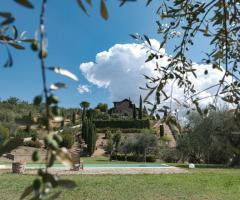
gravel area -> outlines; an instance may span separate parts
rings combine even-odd
[[[170,167],[166,168],[141,168],[143,169],[137,168],[94,168],[90,168],[77,171],[65,170],[61,170],[51,169],[48,171],[54,174],[67,174],[65,175],[77,174],[117,174],[115,175],[122,174],[168,174],[183,173],[187,173],[188,171],[188,170],[180,168],[174,167]],[[34,170],[28,170],[24,173],[29,174],[34,174],[38,171]]]

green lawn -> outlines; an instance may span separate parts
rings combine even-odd
[[[73,200],[77,200],[86,199],[91,200],[95,199],[102,200],[129,200],[127,199],[136,200],[140,199],[175,200],[240,200],[240,169],[196,169],[187,174],[137,175],[77,175],[64,177],[75,180],[78,186],[77,188],[70,190],[63,191],[62,195],[60,199]],[[26,186],[29,185],[34,176],[28,175],[0,174],[0,199],[2,200],[17,199]]]

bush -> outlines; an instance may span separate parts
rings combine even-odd
[[[76,129],[66,128],[65,128],[61,134],[61,136],[63,140],[61,144],[60,143],[60,147],[64,147],[68,149],[70,149],[71,148],[73,144],[75,139],[75,135],[74,135],[77,131]]]
[[[24,144],[24,146],[37,148],[41,148],[42,144],[38,141],[28,140],[30,141],[25,141]]]
[[[147,120],[97,120],[93,121],[95,124],[96,128],[116,128],[127,129],[134,128],[139,129],[150,128],[150,122],[147,118]]]
[[[156,162],[156,158],[155,155],[147,155],[146,160],[146,162]]]
[[[105,139],[111,139],[112,137],[112,132],[109,130],[108,129],[105,133]]]
[[[0,125],[0,145],[4,143],[9,137],[9,132],[8,128],[4,127],[5,126]]]
[[[174,148],[170,148],[166,147],[166,148],[161,150],[160,156],[160,160],[161,159],[166,162],[171,163],[175,163],[179,161],[180,160],[180,156],[176,149]]]
[[[134,128],[127,129],[115,128],[98,128],[97,127],[96,132],[101,133],[105,133],[109,131],[112,131],[110,132],[115,133],[119,130],[123,133],[141,133],[142,131],[142,129],[138,129]]]
[[[74,136],[72,134],[66,133],[62,133],[61,135],[63,140],[60,145],[60,147],[64,147],[68,149],[70,149],[72,146],[74,142]]]
[[[138,156],[134,154],[130,155],[118,154],[117,155],[113,155],[111,156],[111,160],[127,161],[138,162],[143,162],[143,160],[144,160],[142,156]],[[156,157],[153,155],[147,155],[146,158],[146,162],[156,162]]]
[[[23,130],[18,130],[15,134],[14,136],[17,137],[22,138],[26,138],[31,137],[36,138],[37,136],[37,135],[36,131],[30,130],[32,131],[28,132]]]

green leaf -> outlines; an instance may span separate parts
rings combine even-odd
[[[14,17],[10,17],[8,18],[1,23],[1,25],[6,25],[10,24],[15,21],[15,18]]]
[[[151,46],[151,43],[149,38],[147,37],[149,36],[144,35],[144,37],[148,44]]]
[[[11,67],[13,65],[13,61],[12,56],[10,52],[8,47],[6,47],[7,51],[8,58],[5,64],[4,63],[4,67]]]
[[[14,0],[15,2],[27,8],[31,8],[30,9],[34,8],[32,4],[27,0]]]
[[[3,154],[11,152],[11,151],[20,146],[23,145],[23,139],[17,138],[13,138],[15,139],[10,139],[7,143],[0,147],[0,156],[4,155]]]
[[[11,18],[12,16],[13,15],[9,12],[0,12],[0,16],[6,18]]]
[[[49,70],[53,71],[58,74],[60,74],[69,78],[73,80],[78,81],[78,80],[77,76],[72,73],[69,71],[63,68],[59,67],[48,67]]]
[[[20,200],[24,199],[26,197],[32,193],[33,191],[33,186],[32,185],[28,187],[27,187],[22,194],[20,198]]]
[[[146,6],[148,6],[152,1],[153,0],[148,0]]]
[[[148,57],[145,62],[148,62],[154,59],[155,55],[151,53]]]
[[[139,38],[137,36],[133,34],[129,34],[132,38],[137,40]]]
[[[21,40],[23,42],[32,43],[36,40],[34,39],[25,39]]]
[[[88,13],[82,1],[83,0],[77,0],[77,2],[79,6],[84,12],[84,13],[88,15]]]
[[[16,49],[23,50],[26,48],[16,43],[8,43],[8,44]]]
[[[106,20],[108,19],[108,13],[107,8],[105,2],[105,0],[101,0],[100,10],[101,12],[102,17]]]
[[[120,7],[124,5],[126,2],[126,0],[121,0],[119,7],[120,5]]]
[[[42,100],[42,96],[40,95],[38,96],[36,96],[33,101],[33,103],[35,106],[39,106],[41,104]]]
[[[45,173],[41,176],[43,177],[43,182],[46,183],[51,183],[51,184],[53,188],[57,187],[58,183],[57,185],[57,177],[49,173]]]
[[[64,88],[67,88],[67,85],[65,83],[57,82],[58,83],[51,84],[50,87],[51,90],[56,90]]]
[[[18,32],[16,27],[14,25],[12,28],[13,30],[14,40],[17,39],[18,35]]]

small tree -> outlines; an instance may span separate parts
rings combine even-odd
[[[5,126],[0,125],[0,145],[4,143],[9,137],[9,132],[8,128],[3,127]]]
[[[104,103],[99,103],[96,107],[96,109],[98,109],[102,112],[107,112],[108,108],[108,105]]]
[[[123,133],[119,130],[114,134],[112,139],[115,147],[115,152],[117,153],[118,152],[121,139],[121,134]]]

